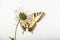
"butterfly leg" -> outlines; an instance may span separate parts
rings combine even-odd
[[[21,33],[24,34],[24,31]]]
[[[31,33],[33,34],[33,30]]]

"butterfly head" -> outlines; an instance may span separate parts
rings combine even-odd
[[[27,19],[27,15],[23,12],[21,12],[19,13],[19,17],[22,21],[23,20]]]

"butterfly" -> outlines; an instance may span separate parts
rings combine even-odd
[[[19,21],[18,23],[20,23],[20,25],[23,31],[23,34],[26,30],[27,28],[29,32],[33,32],[36,27],[36,23],[40,21],[45,15],[45,12],[37,12],[30,14],[32,15],[27,15],[26,13],[22,12],[21,11],[18,15]]]

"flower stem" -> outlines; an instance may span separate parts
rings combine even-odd
[[[19,20],[16,26],[15,33],[15,40],[16,40],[16,37],[18,25],[20,21],[21,20]]]

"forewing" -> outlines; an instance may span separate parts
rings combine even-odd
[[[33,19],[37,22],[39,22],[41,19],[42,21],[42,19],[45,15],[45,13],[43,12],[35,12],[37,13],[33,13]]]
[[[43,12],[35,12],[37,13],[33,13],[32,16],[32,17],[29,24],[28,31],[32,32],[35,28],[36,26],[36,22],[39,22],[45,15],[45,13]]]

